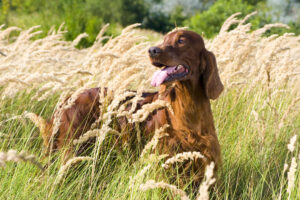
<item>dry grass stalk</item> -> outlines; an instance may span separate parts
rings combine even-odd
[[[13,116],[9,116],[9,118],[0,122],[0,126],[5,123],[12,120],[19,119],[21,119],[25,116],[23,115],[15,115]]]
[[[279,130],[280,129],[284,126],[284,122],[288,116],[291,111],[292,113],[294,106],[295,108],[296,103],[300,100],[300,97],[296,98],[294,98],[286,111],[283,115],[278,126]]]
[[[174,196],[180,196],[181,200],[189,200],[189,198],[184,191],[178,188],[174,185],[169,184],[162,181],[160,182],[156,182],[153,180],[149,180],[144,184],[140,185],[139,189],[143,191],[147,191],[145,190],[160,188],[165,189],[169,189]]]
[[[48,144],[47,145],[49,148],[50,146],[50,152],[51,152],[53,147],[54,141],[55,138],[58,133],[59,128],[61,123],[61,118],[64,110],[67,105],[66,103],[65,105],[65,101],[68,95],[69,95],[68,92],[63,92],[60,96],[60,97],[56,105],[56,110],[53,117],[53,126],[51,136]]]
[[[295,181],[295,175],[297,167],[297,156],[295,157],[293,157],[291,163],[287,176],[288,181],[287,192],[289,195],[288,199],[290,199],[292,191],[294,187]],[[294,135],[290,140],[289,144],[287,146],[288,150],[292,153],[293,153],[295,149],[295,145],[297,140],[297,135]],[[280,192],[278,196],[278,199],[282,199],[282,190],[284,185],[282,184],[281,183]],[[286,162],[284,165],[283,171],[283,175],[285,175],[285,173],[287,170],[289,166]],[[298,160],[300,160],[300,153],[298,156]]]
[[[213,174],[215,165],[214,162],[211,162],[206,168],[205,174],[205,178],[203,182],[201,184],[199,190],[199,194],[197,198],[197,200],[209,200],[209,187],[215,183],[216,179],[214,177],[213,179]]]
[[[141,157],[143,157],[149,152],[150,152],[155,149],[158,143],[161,138],[168,135],[167,133],[164,133],[165,129],[169,127],[169,126],[170,125],[166,124],[160,128],[155,130],[154,136],[152,137],[151,141],[146,144],[141,154]]]
[[[143,90],[141,89],[146,87],[144,86],[143,86],[136,92],[135,97],[121,105],[119,109],[118,108],[117,117],[127,116],[125,117],[130,118],[132,114],[136,109],[138,104],[138,101],[140,101],[144,99],[142,96]],[[131,102],[131,107],[129,111],[126,111],[126,108],[128,104],[130,104]],[[145,81],[142,81],[141,85],[145,85]]]
[[[88,37],[88,34],[86,33],[82,33],[76,37],[73,41],[72,44],[73,46],[77,46],[82,39]]]
[[[157,154],[151,153],[153,154],[149,154],[148,156],[141,157],[141,159],[139,161],[143,164],[151,164],[151,166],[158,165],[160,164],[160,162],[170,156],[167,154]]]
[[[128,97],[135,95],[135,92],[126,91],[121,95],[120,95],[113,99],[113,100],[107,108],[107,110],[105,114],[103,116],[103,121],[105,121],[106,122],[102,125],[101,129],[94,129],[90,130],[83,135],[78,139],[73,141],[73,145],[78,144],[85,142],[90,138],[95,137],[100,137],[98,141],[101,144],[104,139],[105,139],[107,132],[111,132],[115,134],[120,135],[120,134],[118,131],[114,130],[111,128],[109,126],[112,120],[112,116],[116,113],[115,109],[119,106],[120,102],[124,100]],[[96,125],[92,125],[93,128]],[[101,119],[101,116],[98,118]],[[95,120],[98,121],[100,120]]]
[[[175,27],[175,28],[168,32],[169,33],[171,33],[175,31],[186,30],[190,29],[188,28],[190,27]]]
[[[143,105],[142,108],[132,115],[132,119],[131,122],[141,122],[145,120],[153,111],[164,107],[167,107],[172,114],[173,112],[173,110],[170,104],[167,102],[163,100],[157,100],[153,102],[148,104]]]
[[[292,153],[293,152],[295,148],[295,144],[297,140],[297,135],[294,135],[290,140],[290,142],[287,146],[289,151]]]
[[[264,142],[266,132],[266,128],[265,119],[254,110],[253,111],[252,109],[251,114],[254,116],[257,127],[258,130],[260,131],[261,141]]]
[[[90,157],[75,157],[70,159],[69,159],[66,164],[65,164],[59,169],[58,174],[56,178],[55,183],[56,184],[60,183],[63,177],[67,172],[71,166],[79,162],[84,161],[90,161],[94,159]]]
[[[292,160],[289,170],[287,175],[288,181],[287,191],[289,195],[289,199],[290,199],[291,193],[294,187],[296,178],[295,179],[295,175],[297,167],[297,162],[295,157],[293,157]]]
[[[39,128],[41,133],[44,133],[45,131],[46,126],[46,122],[42,117],[37,115],[37,114],[25,111],[24,114],[25,117],[30,119],[35,125],[36,126]]]
[[[91,138],[96,137],[100,137],[103,132],[104,132],[103,129],[93,129],[88,131],[78,139],[74,139],[73,142],[74,145],[83,143],[87,141]],[[113,134],[119,135],[121,134],[117,131],[110,128],[109,128],[105,131],[108,132],[109,132]]]
[[[136,92],[128,91],[123,92],[125,93],[121,93],[117,96],[113,98],[113,100],[107,108],[107,112],[104,114],[104,118],[107,118],[110,113],[116,111],[116,109],[119,105],[120,107],[121,102],[125,100],[126,98],[131,97],[136,95]]]
[[[183,162],[187,160],[191,160],[202,159],[206,158],[199,152],[185,152],[177,154],[176,155],[166,160],[167,161],[163,164],[162,165],[163,168],[167,169],[172,165],[175,163],[179,162]]]
[[[37,161],[35,156],[33,155],[28,155],[23,151],[22,150],[19,154],[16,150],[12,150],[12,149],[7,152],[8,153],[2,152],[0,152],[0,166],[4,167],[6,162],[12,161],[10,162],[17,162],[15,163],[22,161],[28,161],[35,165],[43,171],[44,169],[42,165],[42,164]]]
[[[131,190],[134,186],[134,185],[139,179],[143,179],[146,172],[150,169],[151,165],[152,164],[149,164],[146,166],[138,173],[132,178],[131,176],[130,179],[129,184],[129,188],[131,188]]]
[[[73,142],[74,145],[82,143],[87,141],[91,138],[98,136],[100,136],[100,133],[101,129],[92,129],[94,130],[90,130],[88,131],[78,139],[74,139]]]
[[[212,41],[205,41],[209,50],[213,51],[217,58],[220,72],[220,75],[226,86],[232,86],[237,87],[237,85],[232,85],[232,83],[244,82],[250,85],[253,85],[253,87],[259,83],[266,83],[269,81],[270,88],[275,89],[280,88],[276,86],[287,84],[294,87],[299,79],[299,75],[296,75],[300,61],[299,42],[297,37],[287,34],[280,36],[261,37],[263,33],[271,28],[278,27],[288,28],[288,25],[278,24],[273,24],[267,25],[262,28],[252,32],[250,32],[251,23],[244,25],[247,19],[255,13],[250,14],[241,20],[236,18],[240,13],[236,13],[227,19],[224,23],[218,35]],[[263,71],[268,68],[269,80],[265,77]],[[232,24],[239,24],[235,29],[228,31]],[[293,75],[287,76],[292,73]]]

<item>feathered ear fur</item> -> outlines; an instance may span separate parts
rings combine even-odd
[[[202,66],[204,67],[203,78],[205,89],[206,96],[210,99],[214,99],[218,98],[222,91],[223,91],[224,87],[220,79],[218,71],[216,59],[213,53],[208,51],[205,49],[204,49],[201,54],[202,54],[202,58],[205,59],[200,63],[202,63],[206,66]]]

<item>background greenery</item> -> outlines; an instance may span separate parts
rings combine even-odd
[[[79,33],[86,32],[90,36],[81,41],[80,45],[85,47],[91,45],[101,27],[107,23],[111,24],[108,35],[115,35],[120,31],[122,27],[135,23],[142,23],[142,28],[151,29],[163,33],[170,31],[176,26],[187,26],[191,29],[199,33],[204,33],[206,37],[210,38],[217,34],[221,26],[225,19],[234,13],[239,12],[244,16],[256,10],[259,13],[254,17],[252,17],[250,21],[255,29],[265,24],[279,21],[283,21],[291,26],[290,32],[300,33],[300,17],[292,12],[295,4],[299,6],[300,0],[282,0],[284,7],[279,9],[277,13],[273,12],[277,8],[271,3],[276,0],[191,0],[184,1],[171,0],[76,0],[0,0],[1,11],[0,18],[0,24],[5,24],[8,26],[17,26],[23,28],[27,28],[36,25],[41,25],[45,35],[53,25],[57,27],[64,21],[68,32],[65,36],[67,40],[73,40]],[[284,32],[281,30],[275,30],[271,33],[279,33]],[[285,16],[290,16],[290,20],[283,20]]]

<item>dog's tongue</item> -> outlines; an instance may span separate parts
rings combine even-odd
[[[176,66],[172,67],[168,67],[163,69],[164,70],[159,70],[155,72],[152,78],[151,85],[153,86],[157,86],[161,85],[168,76],[168,75],[173,73],[175,70]]]

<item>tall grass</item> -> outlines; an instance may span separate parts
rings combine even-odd
[[[155,90],[150,87],[150,78],[155,69],[148,61],[147,49],[152,43],[144,42],[145,38],[135,33],[134,25],[123,30],[122,34],[102,45],[104,28],[99,34],[93,46],[86,49],[79,50],[74,47],[79,40],[68,42],[62,40],[63,28],[50,31],[47,37],[34,41],[29,39],[40,32],[34,32],[37,27],[23,31],[15,38],[9,36],[11,31],[20,31],[16,28],[0,29],[0,51],[7,56],[0,55],[0,80],[2,101],[0,103],[0,152],[6,152],[10,149],[14,149],[18,152],[25,151],[36,156],[38,161],[49,166],[44,171],[29,162],[14,163],[12,159],[5,159],[5,168],[0,168],[0,199],[172,199],[180,198],[182,192],[176,193],[174,185],[190,198],[197,198],[197,194],[193,193],[191,183],[180,189],[180,176],[170,182],[168,171],[162,167],[165,161],[162,155],[152,154],[148,152],[139,157],[138,152],[133,152],[126,146],[120,146],[115,143],[116,132],[108,124],[114,115],[122,115],[135,122],[145,118],[144,112],[137,116],[125,111],[123,107],[118,107],[119,102],[131,93],[125,91],[129,88],[135,88],[137,97],[132,99],[133,105],[140,97],[141,91]],[[210,194],[210,198],[221,199],[300,199],[299,135],[300,129],[299,86],[300,47],[299,38],[288,34],[281,36],[260,37],[271,26],[285,26],[280,24],[268,26],[250,33],[250,24],[245,24],[246,19],[239,20],[233,15],[224,24],[218,36],[212,40],[206,42],[208,49],[213,51],[217,58],[221,77],[226,89],[219,99],[211,103],[219,139],[221,144],[223,164],[219,171],[215,186]],[[106,112],[102,118],[102,126],[96,133],[98,140],[84,158],[74,158],[64,165],[61,161],[63,152],[46,158],[42,152],[43,142],[38,129],[26,116],[26,111],[37,113],[47,119],[52,115],[55,108],[63,109],[71,105],[78,94],[86,88],[109,85],[108,98],[115,98],[105,108]],[[146,182],[167,189],[156,189],[141,191]],[[160,106],[169,106],[163,102],[142,108],[148,112]],[[293,135],[297,135],[293,152],[288,144]],[[72,94],[71,100],[62,106],[63,97],[68,94]],[[234,23],[238,24],[235,29],[227,31]],[[56,113],[57,123],[60,115]],[[172,182],[172,187],[166,186]]]

